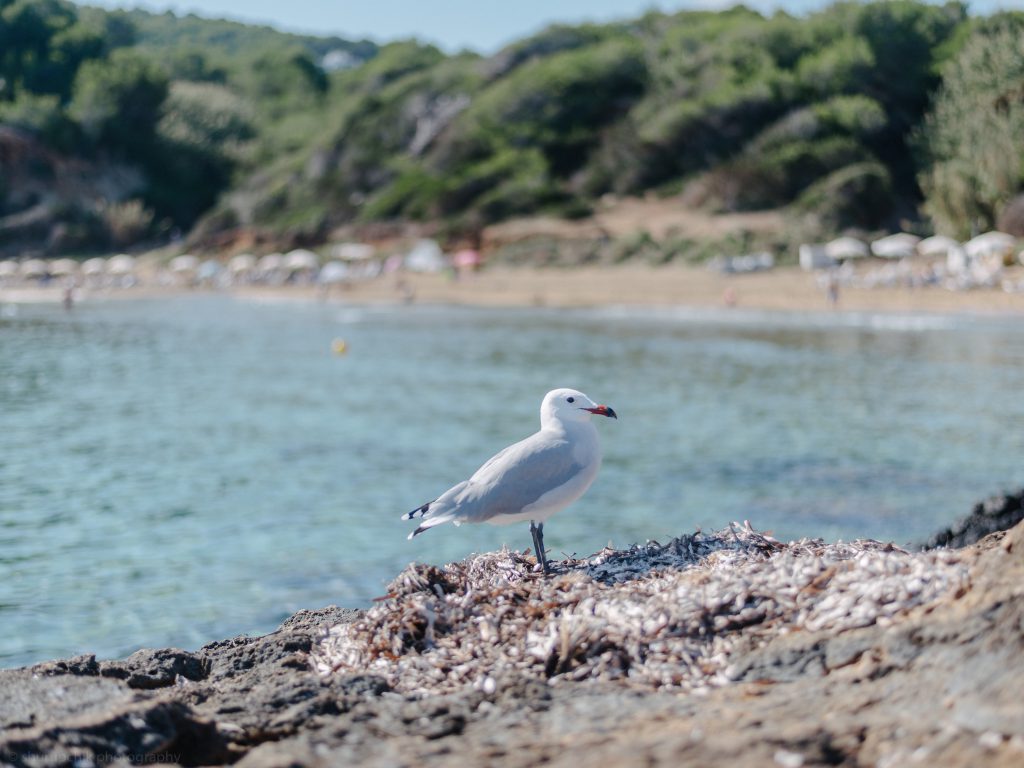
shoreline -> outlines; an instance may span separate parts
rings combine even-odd
[[[940,287],[911,288],[842,286],[837,303],[831,305],[815,274],[791,267],[744,275],[722,275],[702,268],[673,266],[656,267],[627,265],[604,267],[547,268],[495,267],[456,279],[449,275],[405,273],[327,289],[316,286],[241,286],[224,289],[144,286],[126,289],[78,290],[77,301],[84,303],[130,299],[142,300],[185,294],[215,293],[250,300],[316,301],[353,306],[415,304],[504,308],[642,308],[737,311],[846,315],[858,313],[921,315],[957,315],[987,317],[1016,317],[1024,315],[1024,294],[992,289],[953,292]],[[64,295],[62,287],[0,287],[0,304],[60,303]]]

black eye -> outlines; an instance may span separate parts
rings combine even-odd
[[[567,400],[568,403],[572,403],[575,401],[574,397],[568,397]]]

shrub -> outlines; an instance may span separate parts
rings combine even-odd
[[[135,199],[122,202],[101,202],[97,207],[97,211],[109,236],[110,243],[115,247],[122,248],[133,244],[150,234],[154,216],[153,212],[147,208],[141,200]]]
[[[832,173],[810,186],[793,205],[797,212],[813,215],[826,231],[839,231],[850,228],[874,230],[884,228],[891,218],[894,204],[891,179],[885,167],[877,162],[865,162],[848,166]]]

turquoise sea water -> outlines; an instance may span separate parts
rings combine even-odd
[[[146,645],[192,647],[240,632],[266,631],[297,608],[327,605],[365,606],[401,568],[414,559],[439,563],[503,545],[528,547],[527,526],[439,528],[409,543],[400,515],[466,477],[496,450],[536,430],[540,398],[550,387],[573,386],[616,408],[620,420],[600,420],[606,463],[588,495],[545,527],[552,553],[590,554],[609,542],[620,546],[745,519],[780,536],[871,537],[906,542],[923,537],[988,494],[1024,483],[1024,321],[848,315],[778,315],[743,312],[494,310],[420,307],[359,308],[298,302],[258,303],[214,296],[84,304],[69,312],[47,306],[6,307],[0,318],[0,667],[89,651],[110,658]],[[330,353],[335,337],[348,341],[347,356]]]

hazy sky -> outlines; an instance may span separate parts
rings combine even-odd
[[[693,0],[686,2],[665,0],[474,0],[84,0],[83,4],[111,7],[140,7],[159,12],[172,10],[179,14],[193,12],[199,15],[262,23],[289,30],[354,38],[366,37],[381,42],[410,36],[434,43],[449,51],[468,48],[486,53],[494,51],[506,43],[534,32],[553,22],[605,21],[636,16],[651,8],[669,11],[700,7],[713,8],[728,7],[736,3],[722,0]],[[746,5],[764,12],[780,8],[796,13],[827,6],[830,0],[746,0]],[[971,7],[975,12],[986,13],[999,8],[1024,9],[1024,0],[973,0]]]

